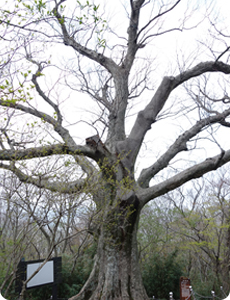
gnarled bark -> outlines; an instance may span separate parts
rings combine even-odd
[[[97,252],[93,269],[89,278],[78,295],[77,295],[69,299],[74,300],[79,299],[86,300],[90,299],[93,300],[105,299],[128,300],[134,299],[139,300],[149,299],[148,298],[143,285],[141,275],[139,268],[138,260],[137,239],[136,241],[139,215],[140,213],[139,200],[133,192],[129,192],[128,199],[118,199],[113,206],[109,205],[104,211],[100,227],[100,235],[99,235]]]

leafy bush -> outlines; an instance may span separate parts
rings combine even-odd
[[[173,297],[179,299],[179,279],[183,274],[183,266],[177,260],[177,250],[165,256],[161,255],[154,255],[146,261],[144,263],[142,267],[142,272],[143,282],[149,297],[155,296],[155,298],[164,299],[168,299],[169,295],[169,292],[173,292]]]

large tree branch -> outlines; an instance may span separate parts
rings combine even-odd
[[[159,113],[164,106],[170,94],[174,89],[182,84],[187,81],[193,78],[201,75],[207,72],[220,72],[226,74],[230,74],[230,65],[224,63],[219,61],[201,63],[190,69],[181,73],[174,77],[164,77],[162,81],[151,100],[144,110],[140,111],[133,126],[129,136],[124,142],[120,142],[117,149],[121,152],[124,151],[129,152],[128,158],[130,165],[134,165],[135,160],[143,141],[146,134],[156,120]]]
[[[54,129],[62,138],[65,144],[61,144],[49,146],[45,146],[38,148],[33,148],[22,150],[13,151],[11,156],[8,149],[6,150],[11,157],[16,160],[36,157],[40,156],[41,157],[53,155],[56,150],[57,154],[63,154],[64,149],[62,147],[69,151],[69,153],[73,155],[76,161],[82,168],[87,174],[92,173],[93,168],[92,164],[88,161],[86,161],[86,158],[82,158],[77,154],[82,154],[88,157],[95,159],[95,153],[87,148],[81,146],[77,146],[75,142],[69,133],[69,131],[64,128],[60,123],[61,117],[57,120],[48,115],[48,114],[33,108],[25,106],[21,104],[15,103],[11,101],[6,101],[0,100],[0,105],[4,107],[9,107],[13,109],[19,110],[32,115],[41,119],[52,125]],[[37,88],[39,93],[43,98],[46,97],[37,82]],[[2,158],[0,153],[0,159],[8,159]],[[23,158],[19,158],[21,154]],[[26,152],[20,152],[24,150]],[[13,157],[15,154],[15,158]],[[7,155],[4,156],[7,157]]]
[[[230,115],[230,108],[221,113],[217,114],[213,116],[208,117],[199,121],[193,126],[182,134],[176,140],[160,158],[153,164],[149,168],[143,169],[138,180],[139,185],[146,188],[149,184],[149,182],[159,171],[163,170],[176,155],[182,151],[188,150],[186,144],[191,138],[195,136],[202,131],[202,129],[206,127],[216,123],[220,123],[224,122],[225,118]]]
[[[194,67],[188,70],[183,72],[175,77],[174,80],[174,84],[173,89],[180,85],[186,81],[190,79],[201,75],[208,72],[220,72],[226,74],[230,74],[230,65],[222,62],[220,61],[207,61],[209,62],[204,62],[200,63]]]
[[[143,46],[137,44],[137,39],[138,35],[137,35],[139,23],[140,10],[145,1],[146,0],[141,0],[135,1],[131,0],[130,3],[131,9],[131,13],[129,25],[127,33],[128,33],[128,46],[126,55],[124,60],[123,63],[124,68],[128,71],[131,69],[135,56],[136,53],[138,49],[139,48]]]
[[[130,0],[131,12],[130,20],[128,30],[128,37],[127,52],[122,62],[121,66],[116,70],[112,74],[114,78],[115,90],[116,91],[112,107],[112,110],[110,110],[108,142],[111,143],[112,140],[125,140],[125,125],[124,123],[126,110],[127,108],[129,94],[128,87],[128,83],[129,73],[133,64],[137,50],[141,47],[137,43],[137,34],[139,22],[140,9],[143,4],[146,0],[135,0],[137,1]]]
[[[53,192],[58,192],[66,194],[75,193],[84,189],[87,183],[87,179],[78,179],[78,180],[66,183],[61,182],[57,181],[52,181],[44,176],[40,176],[36,177],[29,175],[28,175],[23,172],[13,164],[9,164],[9,165],[1,163],[0,164],[0,168],[3,169],[10,171],[15,174],[20,181],[24,183],[31,184],[39,188],[44,188],[49,190]]]
[[[35,158],[39,158],[46,157],[54,155],[60,155],[64,154],[75,155],[83,155],[93,159],[96,160],[98,159],[98,155],[95,150],[90,148],[90,147],[85,146],[77,145],[74,147],[70,147],[65,144],[61,144],[46,145],[39,147],[35,147],[24,149],[15,150],[11,149],[11,150],[8,149],[0,150],[0,160],[4,161],[17,161],[30,159]]]
[[[11,161],[27,160],[28,159],[45,157],[49,156],[54,155],[68,154],[69,152],[68,147],[64,144],[53,144],[55,145],[50,145],[38,147],[16,150],[12,149],[10,150],[8,149],[0,150],[0,160]]]
[[[145,189],[140,189],[138,193],[139,199],[141,199],[141,205],[144,206],[148,202],[153,199],[162,195],[179,187],[190,180],[202,177],[205,174],[209,172],[217,169],[230,161],[230,150],[226,151],[222,151],[219,155],[209,158],[204,161],[184,170],[178,174],[164,181],[149,188]]]
[[[97,150],[91,148],[87,146],[81,146],[79,145],[74,148],[68,146],[64,144],[56,144],[54,145],[48,145],[44,146],[17,150],[10,149],[12,150],[5,149],[0,151],[0,160],[13,162],[18,161],[27,160],[29,159],[46,157],[54,155],[72,155],[79,164],[80,160],[80,165],[87,174],[91,176],[95,170],[91,163],[89,164],[82,155],[89,157],[95,160],[99,159]],[[28,183],[32,184],[40,188],[45,188],[54,191],[64,193],[73,193],[78,191],[84,188],[87,182],[87,179],[81,179],[63,184],[63,183],[52,181],[42,176],[35,177],[33,176],[29,176],[16,167],[14,163],[7,164],[3,163],[0,163],[0,168],[13,172],[18,178],[21,182]]]
[[[86,158],[90,158],[97,162],[103,160],[104,154],[105,156],[104,150],[99,147],[93,148],[87,145],[86,146],[76,145],[67,145],[63,143],[58,143],[60,144],[46,145],[39,147],[35,147],[24,149],[16,149],[18,150],[10,149],[12,150],[6,149],[0,150],[0,160],[3,161],[13,161],[11,162],[26,160],[35,158],[39,158],[46,157],[54,155],[70,155],[74,158],[76,162],[88,176],[92,176],[95,171],[95,166]],[[8,165],[1,164],[0,168],[8,168]]]
[[[164,77],[154,96],[150,102],[145,109],[139,112],[135,122],[130,133],[130,134],[126,140],[118,143],[117,145],[117,149],[119,153],[129,153],[124,159],[126,159],[126,165],[134,166],[135,160],[141,146],[146,133],[151,127],[152,123],[154,123],[158,114],[163,107],[172,89],[174,81],[174,77]]]
[[[17,103],[13,102],[15,101],[10,101],[0,100],[0,106],[2,106],[8,108],[16,109],[17,110],[22,111],[29,114],[39,118],[54,126],[58,125],[56,120],[50,116],[48,114],[33,108]]]
[[[69,34],[65,24],[65,18],[61,16],[61,15],[58,10],[61,3],[61,2],[57,3],[53,10],[54,15],[56,18],[61,28],[63,36],[63,40],[65,45],[70,46],[80,54],[98,63],[104,67],[112,74],[117,73],[119,69],[118,65],[111,59],[102,54],[97,52],[82,45],[76,42],[76,40],[72,37]]]

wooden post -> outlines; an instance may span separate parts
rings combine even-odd
[[[57,294],[58,294],[57,291],[57,285],[55,282],[52,287],[52,300],[57,300],[58,299]]]

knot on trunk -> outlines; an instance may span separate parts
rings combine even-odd
[[[108,149],[106,147],[102,141],[101,140],[99,136],[100,135],[96,135],[92,136],[88,138],[86,138],[86,145],[88,146],[97,152],[99,152],[103,154],[109,153]]]

